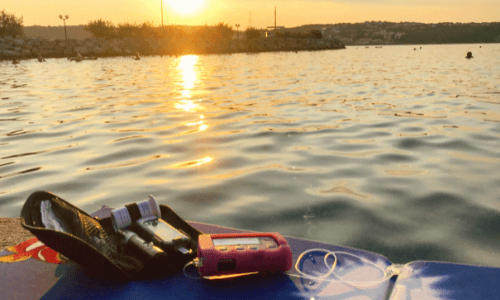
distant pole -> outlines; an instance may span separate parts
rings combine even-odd
[[[67,33],[66,29],[65,20],[66,20],[70,17],[67,15],[66,14],[63,18],[63,15],[59,15],[59,18],[63,20],[65,33],[66,44],[67,42]]]
[[[275,19],[274,26],[269,26],[266,28],[270,29],[274,29],[275,37],[277,33],[277,29],[281,29],[285,27],[283,26],[277,26],[276,13],[276,6],[275,9]],[[266,38],[267,36],[267,31],[266,33]]]
[[[163,0],[159,0],[161,1],[161,14],[162,28],[163,26],[163,7],[162,9]]]
[[[235,26],[237,29],[237,37],[239,41],[239,33],[238,29],[240,26],[240,24],[235,24]]]

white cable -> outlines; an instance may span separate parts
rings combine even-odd
[[[391,278],[393,274],[388,272],[373,262],[366,259],[357,255],[351,253],[340,251],[331,251],[324,249],[311,249],[304,252],[299,256],[295,265],[295,269],[300,276],[294,274],[286,273],[289,276],[302,278],[306,278],[314,280],[323,281],[339,281],[347,285],[357,289],[365,288],[379,284]],[[361,282],[347,281],[340,276],[333,272],[338,263],[338,259],[337,254],[342,254],[351,256],[359,259],[378,268],[383,274],[382,280],[374,281]],[[325,265],[329,270],[328,272],[322,275],[318,276],[310,275],[306,274],[299,269],[299,265],[304,256],[310,252],[314,251],[318,251],[325,252],[324,261]],[[327,260],[331,254],[335,258],[334,262],[331,267],[328,265]],[[331,274],[333,274],[337,279],[327,279],[325,278]]]
[[[295,265],[295,269],[298,273],[306,278],[313,279],[320,279],[325,278],[331,274],[335,268],[337,263],[337,258],[334,252],[328,251],[329,250],[314,248],[316,249],[310,249],[300,254]],[[318,251],[326,253],[324,261],[325,261],[325,265],[328,257],[328,256],[333,255],[334,259],[334,262],[331,268],[327,264],[328,272],[320,276],[315,276],[306,274],[299,269],[299,265],[304,256],[309,253],[314,251]],[[291,274],[286,273],[290,276]]]
[[[183,272],[185,276],[191,279],[195,279],[197,280],[203,278],[203,277],[199,276],[201,277],[195,277],[188,274],[187,275],[186,269],[190,264],[194,265],[194,262],[192,261],[188,262],[183,268]]]
[[[334,272],[331,273],[335,276],[341,281],[351,286],[357,287],[356,286],[356,285],[360,285],[364,287],[368,287],[379,284],[387,280],[392,277],[392,274],[388,274],[387,270],[385,270],[381,267],[373,262],[367,259],[351,253],[341,251],[333,252],[333,253],[338,254],[342,254],[351,256],[359,259],[364,262],[372,265],[377,268],[381,271],[383,275],[382,279],[375,281],[360,282],[350,281],[346,281],[344,280]],[[326,255],[324,260],[326,265]]]

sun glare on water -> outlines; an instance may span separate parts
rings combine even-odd
[[[204,3],[205,0],[165,0],[165,1],[172,9],[181,14],[188,14],[193,13],[199,10]]]

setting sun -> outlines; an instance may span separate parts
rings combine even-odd
[[[174,10],[179,13],[183,14],[187,14],[195,12],[200,9],[204,2],[204,0],[185,0],[181,1],[177,0],[165,0],[168,5]]]

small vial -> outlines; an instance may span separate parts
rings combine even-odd
[[[161,213],[160,208],[155,198],[151,195],[149,195],[148,200],[143,201],[136,204],[140,213],[140,217],[137,219],[150,218],[161,218]],[[123,207],[111,211],[111,220],[115,231],[125,228],[127,228],[132,224],[133,220],[128,207]]]

